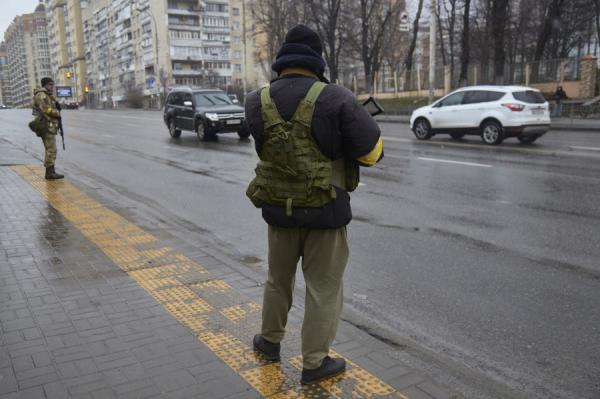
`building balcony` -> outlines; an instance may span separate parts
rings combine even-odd
[[[230,27],[214,26],[209,26],[205,25],[204,27],[203,25],[203,32],[210,33],[215,33],[230,34],[231,30]]]
[[[186,8],[172,8],[168,7],[167,12],[170,14],[176,15],[191,16],[198,16],[200,15],[201,9],[192,7]]]
[[[201,55],[189,55],[175,54],[171,54],[171,60],[174,61],[202,61],[204,57]]]
[[[180,77],[198,77],[202,76],[207,75],[207,74],[206,70],[195,70],[189,69],[175,70],[174,68],[173,72],[173,76]]]

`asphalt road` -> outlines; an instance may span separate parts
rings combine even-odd
[[[377,167],[362,171],[362,184],[352,197],[354,220],[349,227],[351,258],[346,275],[346,319],[390,342],[390,350],[435,373],[469,397],[600,398],[600,133],[552,131],[533,145],[524,146],[511,139],[498,147],[485,147],[477,136],[458,141],[438,136],[427,142],[417,142],[405,124],[382,124],[386,157]],[[251,141],[239,141],[235,135],[225,135],[216,143],[199,143],[194,134],[184,132],[180,140],[170,138],[158,112],[66,111],[64,120],[67,131],[67,153],[60,150],[57,169],[98,189],[106,188],[185,225],[187,229],[196,230],[253,270],[264,270],[266,255],[266,225],[243,194],[257,160]],[[18,147],[40,157],[43,145],[26,127],[31,112],[21,110],[0,111],[0,148]],[[0,164],[11,163],[10,150],[0,154]]]

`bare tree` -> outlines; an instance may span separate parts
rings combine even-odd
[[[461,66],[460,70],[459,85],[464,86],[467,84],[468,80],[467,76],[470,59],[470,44],[469,40],[470,32],[470,14],[471,0],[465,0],[463,16],[463,25],[461,41],[461,58],[460,62]]]
[[[274,60],[279,49],[284,42],[287,31],[296,24],[305,22],[305,13],[304,2],[297,0],[256,0],[251,2],[249,6],[254,19],[256,28],[254,34],[256,36],[264,35],[262,42],[264,47],[255,49],[257,57],[264,69]],[[270,70],[265,70],[265,76],[271,74]]]
[[[390,23],[400,11],[400,2],[389,0],[355,0],[355,5],[354,10],[356,17],[356,21],[359,26],[359,40],[351,41],[360,55],[363,65],[368,92],[373,92],[375,76],[381,67],[384,53],[383,49],[386,44],[387,35],[390,30]],[[348,35],[349,39],[357,33],[349,31]],[[352,25],[347,27],[352,30]]]
[[[541,60],[547,45],[552,35],[552,32],[556,24],[560,19],[561,13],[566,0],[552,0],[545,6],[544,19],[542,25],[538,32],[537,40],[534,57],[535,60]]]
[[[492,9],[492,30],[494,59],[494,81],[498,84],[503,84],[504,80],[505,50],[505,33],[509,2],[508,0],[493,0]]]
[[[387,39],[383,48],[383,57],[384,61],[389,67],[392,74],[399,73],[405,57],[407,48],[406,44],[409,34],[402,31],[400,25],[401,13],[398,13],[390,22],[390,29],[387,35]]]
[[[419,25],[421,15],[423,7],[424,0],[419,0],[419,1],[415,18],[413,22],[412,34],[412,38],[407,52],[405,57],[404,64],[406,77],[405,82],[409,82],[412,71],[413,65],[413,58],[416,45],[418,39]]]
[[[307,0],[311,12],[312,22],[316,28],[317,32],[324,42],[324,57],[327,62],[329,69],[331,82],[336,83],[339,75],[339,64],[340,56],[344,43],[344,35],[340,27],[340,23],[346,0]]]
[[[600,42],[600,0],[594,0],[595,20],[596,33],[597,39],[596,39],[599,44]]]

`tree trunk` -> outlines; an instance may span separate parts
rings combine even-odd
[[[437,11],[436,15],[437,21],[438,34],[439,38],[440,48],[442,59],[442,63],[445,67],[447,65],[446,52],[444,40],[443,30],[443,26],[441,16],[441,8],[439,2],[437,4]]]
[[[413,64],[413,57],[418,37],[419,23],[420,18],[423,7],[424,0],[419,0],[417,11],[413,25],[412,39],[407,53],[404,62],[406,78],[405,81],[405,85],[409,82],[412,70]]]
[[[539,31],[534,57],[535,60],[538,61],[542,59],[548,42],[551,38],[554,24],[559,20],[561,14],[561,10],[563,5],[564,0],[553,0],[550,4],[545,13],[545,17],[541,27]]]
[[[494,82],[497,84],[504,84],[505,49],[505,35],[508,6],[508,0],[494,0],[492,10],[492,32],[494,56]]]
[[[469,23],[470,17],[470,0],[465,0],[465,9],[463,17],[463,27],[461,45],[461,68],[459,82],[459,86],[466,86],[468,82],[468,69],[470,58],[470,45],[469,41],[470,31],[469,33],[470,27]]]

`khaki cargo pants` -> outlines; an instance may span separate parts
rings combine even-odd
[[[343,276],[349,253],[348,249],[346,228],[320,230],[296,228],[280,228],[269,226],[268,235],[269,252],[268,256],[269,268],[264,294],[261,335],[270,342],[279,343],[284,336],[288,313],[292,305],[292,297],[298,260],[302,258],[302,269],[306,285],[305,313],[302,329],[302,344],[303,368],[314,369],[320,366],[323,358],[328,355],[330,346],[335,337],[343,302]]]
[[[52,134],[47,132],[41,136],[44,145],[45,151],[44,166],[47,168],[55,165],[56,156],[57,156],[56,138],[56,134]]]

